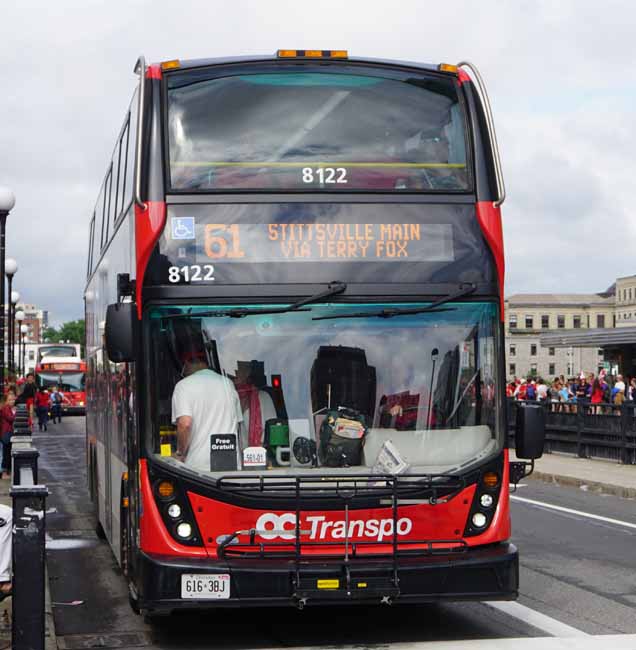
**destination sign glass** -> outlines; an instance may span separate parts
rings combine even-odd
[[[343,281],[374,282],[455,282],[459,281],[492,282],[488,254],[471,205],[403,204],[294,204],[173,205],[169,207],[166,227],[157,253],[149,264],[148,279],[151,284],[184,284],[207,283],[226,284],[252,282],[329,282],[336,276]]]
[[[80,369],[80,365],[73,363],[47,363],[42,364],[43,370],[53,370],[72,371],[76,371]]]

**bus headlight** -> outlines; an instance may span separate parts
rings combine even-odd
[[[178,525],[176,529],[177,535],[182,538],[185,539],[189,538],[192,534],[192,526],[188,523],[183,522]]]
[[[482,507],[487,508],[491,507],[493,505],[494,501],[493,497],[489,494],[482,494],[480,498],[480,503]]]
[[[174,503],[169,506],[167,511],[169,516],[174,519],[178,519],[181,515],[181,508],[178,504]]]
[[[477,528],[481,528],[485,526],[487,520],[486,516],[482,513],[480,512],[476,512],[472,517],[472,521],[473,525]]]

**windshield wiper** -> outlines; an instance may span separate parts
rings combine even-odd
[[[434,312],[435,313],[455,310],[455,308],[439,308],[440,306],[457,299],[471,294],[475,292],[477,287],[474,283],[462,284],[457,291],[441,298],[427,306],[410,308],[387,308],[374,312],[355,312],[347,314],[337,314],[325,316],[318,316],[311,319],[314,320],[327,320],[332,319],[355,318],[373,317],[390,318],[396,316]]]
[[[307,305],[344,292],[348,286],[345,282],[333,281],[328,286],[326,290],[295,302],[288,306],[284,307],[279,307],[258,309],[237,307],[232,309],[220,311],[194,312],[191,309],[184,313],[163,316],[168,319],[175,318],[186,318],[191,317],[195,318],[208,317],[223,317],[240,318],[252,315],[263,315],[283,313],[298,311],[311,311],[311,309],[302,309]]]

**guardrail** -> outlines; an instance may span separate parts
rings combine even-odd
[[[10,494],[13,502],[13,529],[12,548],[13,570],[13,600],[12,649],[17,650],[44,650],[45,638],[45,527],[47,487],[38,484],[38,471],[37,464],[39,453],[32,445],[28,415],[25,407],[18,406],[12,440],[12,472],[13,482]]]
[[[545,453],[562,452],[576,455],[582,458],[594,458],[615,461],[624,464],[636,464],[636,402],[628,402],[621,405],[609,404],[591,404],[588,400],[571,403],[545,401],[539,403],[546,409],[546,434]],[[511,446],[514,446],[514,426],[517,406],[526,402],[509,399],[508,421]],[[529,403],[538,404],[534,401]]]

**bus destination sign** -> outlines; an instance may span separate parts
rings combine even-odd
[[[45,363],[41,365],[43,370],[56,371],[76,371],[80,370],[80,365],[73,363]]]
[[[314,262],[326,260],[337,262],[411,261],[444,262],[453,261],[452,238],[452,227],[448,224],[396,223],[224,223],[198,223],[191,231],[193,236],[190,245],[180,237],[172,241],[185,251],[195,243],[197,263],[239,262]],[[183,252],[177,257],[191,257]],[[173,234],[176,229],[173,223]]]

